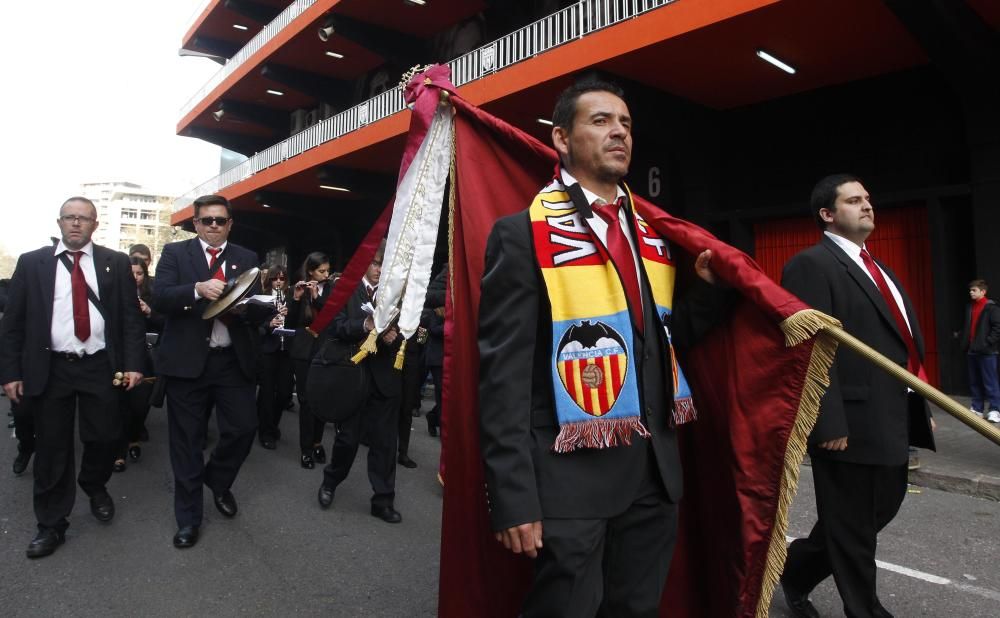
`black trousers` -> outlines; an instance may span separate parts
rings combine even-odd
[[[443,366],[429,366],[428,368],[431,373],[434,386],[435,407],[426,414],[426,420],[429,428],[434,427],[439,427],[441,423],[442,399],[442,390]]]
[[[313,414],[310,402],[306,398],[308,379],[308,373],[310,361],[294,359],[293,363],[295,378],[295,389],[299,404],[299,441],[302,454],[311,454],[315,445],[321,444],[326,423]],[[334,402],[316,402],[315,405],[333,405]]]
[[[666,581],[675,544],[678,518],[678,506],[668,501],[650,447],[643,469],[635,471],[644,477],[633,502],[624,512],[608,519],[566,519],[544,518],[543,523],[543,547],[535,561],[535,571],[533,583],[522,608],[523,618],[550,617],[578,618],[600,616],[658,617],[660,600]]]
[[[907,465],[884,466],[847,463],[814,456],[812,463],[818,518],[808,538],[796,540],[790,545],[782,580],[799,591],[807,593],[832,573],[843,603],[845,615],[851,618],[877,617],[881,608],[876,593],[876,569],[875,558],[878,534],[896,515],[906,494],[907,484]]]
[[[369,441],[367,463],[369,480],[373,490],[372,506],[393,506],[395,490],[396,455],[399,402],[399,397],[385,398],[372,387],[368,400],[362,410],[338,424],[329,464],[324,469],[324,485],[334,489],[348,476],[358,450],[362,432]]]
[[[14,423],[14,433],[18,443],[18,448],[19,452],[34,452],[35,448],[35,430],[34,415],[29,404],[29,399],[22,399],[20,404],[10,401],[10,405]]]
[[[175,480],[174,503],[175,516],[179,527],[201,524],[203,511],[203,486],[207,486],[215,493],[229,489],[233,484],[243,462],[251,450],[257,427],[254,382],[241,372],[235,353],[230,349],[210,352],[202,375],[194,379],[168,378],[166,388],[171,463]],[[208,415],[214,403],[219,439],[206,465],[202,448],[207,428]]]
[[[112,385],[112,370],[106,352],[73,361],[53,354],[46,388],[40,397],[27,400],[27,407],[34,412],[36,451],[34,463],[34,507],[39,529],[53,529],[63,532],[68,528],[68,518],[75,501],[75,416],[79,409],[79,433],[83,448],[78,483],[88,496],[103,493],[112,473],[115,442],[120,436],[121,414],[118,398],[119,394]]]
[[[287,350],[281,350],[260,355],[257,400],[257,411],[259,426],[258,432],[261,438],[277,438],[280,421],[286,404],[291,395],[293,386],[293,371],[292,362]]]
[[[408,454],[412,424],[413,410],[419,408],[421,403],[420,394],[422,383],[427,371],[422,354],[407,354],[402,372],[402,394],[398,417],[398,453],[403,454]]]
[[[124,460],[129,444],[138,442],[150,410],[150,399],[153,389],[153,383],[142,383],[129,391],[125,391],[120,394],[120,404],[123,409],[123,425],[122,434],[116,449],[116,457]]]

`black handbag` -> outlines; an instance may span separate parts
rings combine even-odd
[[[325,341],[311,361],[307,378],[306,398],[309,403],[311,412],[318,418],[328,423],[338,423],[361,411],[368,399],[369,379],[366,368],[351,361],[351,357],[358,351],[359,346],[332,339]]]

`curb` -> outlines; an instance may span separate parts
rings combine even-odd
[[[909,472],[909,483],[913,485],[976,497],[1000,502],[1000,478],[986,475],[976,475],[971,478],[959,477],[941,473],[937,473],[930,470],[919,469]]]

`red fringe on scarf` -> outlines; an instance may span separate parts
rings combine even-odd
[[[566,453],[581,448],[605,448],[623,445],[630,445],[633,432],[644,438],[649,438],[650,434],[637,415],[633,417],[609,419],[600,418],[579,422],[562,424],[559,433],[553,445],[552,450],[558,453]]]

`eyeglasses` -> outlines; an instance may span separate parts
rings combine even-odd
[[[58,218],[63,222],[69,224],[90,224],[95,222],[96,218],[92,217],[75,215],[63,215]]]
[[[230,217],[224,217],[220,216],[214,217],[207,216],[195,219],[205,226],[210,226],[214,224],[221,227],[226,225],[230,221]]]

